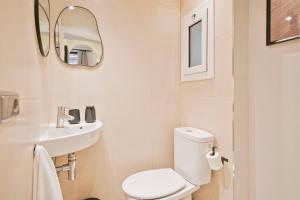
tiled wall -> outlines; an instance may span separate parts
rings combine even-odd
[[[33,1],[27,1],[11,0],[1,2],[0,13],[0,25],[1,29],[0,38],[0,91],[13,91],[18,93],[21,98],[21,115],[16,119],[0,124],[0,199],[15,200],[31,200],[32,173],[33,145],[45,128],[47,121],[47,96],[47,78],[48,64],[46,59],[41,58],[38,47],[36,37],[34,20]]]
[[[130,174],[142,170],[173,166],[173,128],[180,125],[193,126],[211,131],[216,137],[218,146],[224,155],[232,159],[232,113],[233,91],[232,66],[232,2],[216,1],[216,77],[214,81],[205,81],[186,83],[180,83],[179,76],[180,3],[176,0],[113,0],[91,1],[51,1],[51,13],[52,28],[61,9],[69,5],[81,5],[92,10],[96,15],[104,45],[105,56],[102,65],[94,69],[72,68],[61,63],[55,53],[52,45],[49,58],[41,58],[36,41],[33,14],[33,3],[13,0],[4,2],[1,6],[1,26],[7,29],[1,33],[0,76],[0,90],[13,90],[20,93],[22,100],[22,115],[15,121],[0,126],[1,199],[31,199],[32,146],[48,122],[47,112],[51,122],[55,121],[57,105],[84,109],[85,105],[95,105],[97,109],[97,117],[104,122],[102,136],[99,142],[91,148],[78,153],[78,176],[75,182],[66,181],[66,177],[60,177],[64,194],[66,200],[82,199],[93,196],[106,200],[120,200],[125,198],[121,188],[121,182]],[[232,190],[224,190],[221,184],[222,174],[214,174],[213,183],[204,187],[195,195],[195,199],[218,199],[231,200]],[[184,0],[181,9],[183,14],[200,2]],[[13,13],[15,17],[7,17]]]
[[[104,125],[101,139],[96,145],[84,151],[78,153],[78,176],[75,182],[66,181],[66,177],[61,177],[64,194],[66,200],[84,199],[90,196],[95,196],[104,200],[120,200],[125,198],[121,186],[123,180],[132,173],[143,170],[173,166],[173,129],[176,125],[175,120],[176,115],[175,110],[176,92],[179,76],[179,2],[175,0],[105,0],[101,1],[52,1],[52,23],[62,8],[69,5],[82,5],[92,10],[96,14],[104,46],[104,59],[102,64],[94,69],[72,68],[61,63],[57,58],[53,49],[50,54],[51,66],[51,121],[55,120],[56,114],[56,107],[63,104],[73,108],[81,108],[83,118],[85,105],[96,105],[98,119],[103,121]]]
[[[181,125],[197,127],[212,132],[216,138],[216,144],[223,155],[232,161],[233,155],[233,99],[234,85],[232,72],[233,44],[233,1],[221,1],[215,0],[215,80],[209,80],[181,83],[180,86],[180,110],[179,115]],[[227,190],[223,185],[223,181],[227,182],[228,180],[223,178],[224,172],[214,173],[212,183],[206,186],[201,187],[199,191],[194,195],[194,199],[199,200],[233,200],[233,194],[232,183]],[[181,0],[181,15],[183,16],[202,2],[201,0]]]

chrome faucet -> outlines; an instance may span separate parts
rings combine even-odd
[[[56,127],[59,128],[64,128],[64,125],[65,119],[70,120],[74,120],[74,117],[70,115],[66,114],[66,112],[67,108],[62,106],[59,106],[57,112],[57,122]]]

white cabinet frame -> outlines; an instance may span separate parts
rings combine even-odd
[[[214,29],[214,0],[205,0],[195,9],[190,12],[182,18],[181,23],[181,81],[192,81],[210,79],[214,79],[214,36],[215,38]],[[201,44],[202,45],[201,50],[202,50],[201,55],[202,56],[200,65],[190,66],[190,28],[199,22],[201,22],[202,27]]]

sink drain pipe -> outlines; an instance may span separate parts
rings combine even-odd
[[[65,172],[68,172],[68,180],[73,181],[76,179],[76,155],[75,153],[72,153],[68,154],[68,163],[61,166],[56,167],[57,174],[59,175]]]

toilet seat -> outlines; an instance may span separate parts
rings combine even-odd
[[[127,178],[123,183],[122,187],[126,194],[131,197],[135,199],[142,199],[146,200],[155,199],[160,199],[169,196],[178,192],[182,190],[186,187],[186,181],[178,174],[172,169],[159,169],[155,170],[151,170],[137,173]]]

